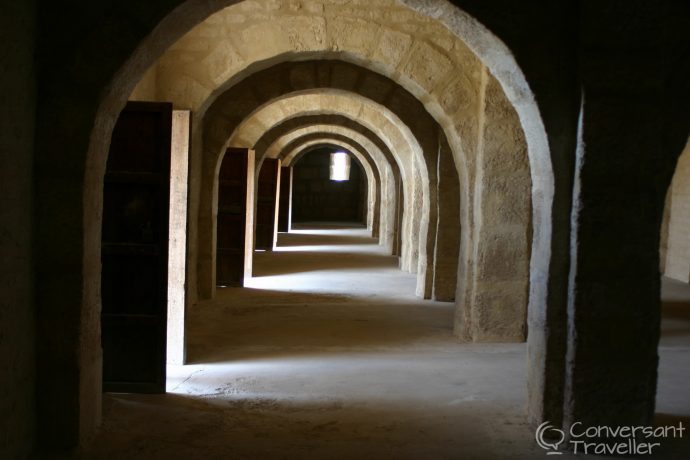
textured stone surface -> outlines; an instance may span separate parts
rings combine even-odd
[[[158,60],[157,95],[161,100],[172,100],[194,110],[207,106],[206,100],[217,87],[229,87],[246,65],[262,60],[274,58],[285,52],[338,53],[343,58],[391,76],[400,73],[406,87],[418,96],[424,94],[423,102],[436,103],[450,94],[466,94],[466,90],[454,88],[478,77],[479,61],[465,45],[437,23],[391,0],[385,0],[362,8],[336,1],[307,0],[299,3],[298,9],[284,5],[272,5],[270,0],[258,0],[250,3],[243,2],[220,11],[195,27],[179,40]],[[455,76],[459,69],[464,77],[447,81],[452,69]],[[452,111],[442,115],[447,119],[456,114]],[[197,84],[191,85],[188,78],[194,79]]]
[[[474,226],[468,228],[472,266],[463,270],[467,277],[463,282],[464,290],[456,319],[456,334],[467,340],[491,342],[512,341],[523,341],[526,337],[527,301],[531,230],[530,176],[525,143],[522,131],[517,125],[517,115],[512,107],[502,96],[502,92],[495,78],[488,77],[483,95],[482,131],[478,144],[481,149],[476,156],[474,198],[472,210]]]

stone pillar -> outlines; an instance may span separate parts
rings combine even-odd
[[[399,210],[399,217],[401,224],[400,251],[399,268],[404,271],[411,272],[411,246],[410,242],[412,213],[413,193],[413,186],[410,180],[403,181],[401,177],[399,184],[399,194],[403,197],[402,205]]]
[[[412,202],[410,207],[406,207],[404,211],[409,215],[409,225],[410,229],[409,236],[407,240],[409,248],[409,271],[412,273],[417,273],[418,269],[420,242],[420,230],[422,218],[423,206],[423,188],[421,175],[419,169],[415,168],[413,172],[414,181],[413,179],[411,194]]]
[[[439,129],[438,134],[439,144],[438,157],[437,186],[438,192],[436,233],[433,275],[433,287],[432,298],[439,301],[454,301],[457,281],[460,234],[460,193],[458,176],[450,147],[443,132]]]
[[[381,219],[380,243],[393,255],[399,255],[399,251],[396,251],[397,247],[396,242],[400,229],[396,224],[397,210],[398,206],[396,192],[396,184],[397,182],[390,166],[386,165],[380,173],[381,181],[380,189],[381,203],[380,209]]]
[[[568,307],[568,333],[564,414],[565,425],[580,421],[585,425],[647,425],[653,421],[658,359],[657,352],[660,319],[659,234],[666,188],[674,161],[680,150],[669,149],[673,128],[665,105],[667,77],[664,73],[664,45],[662,41],[668,32],[663,9],[656,4],[618,2],[621,8],[600,8],[586,3],[581,15],[582,104],[573,202],[570,281]]]
[[[531,184],[526,141],[515,110],[505,97],[497,80],[487,74],[483,105],[482,121],[475,164],[472,207],[473,215],[470,231],[471,266],[467,273],[468,290],[458,307],[463,312],[457,316],[460,335],[466,340],[482,342],[519,342],[525,340],[529,282],[529,267],[531,228]]]
[[[393,219],[394,232],[393,255],[402,255],[403,222],[403,218],[405,202],[405,197],[402,178],[399,169],[393,173],[393,176],[391,182],[393,189],[395,208]]]
[[[653,416],[656,385],[657,347],[659,335],[659,299],[660,293],[658,251],[659,231],[663,201],[647,172],[654,169],[649,143],[639,142],[646,136],[653,138],[660,128],[652,115],[639,116],[642,111],[657,112],[648,101],[641,102],[633,92],[622,99],[612,95],[588,97],[585,91],[579,171],[579,195],[575,196],[574,228],[568,313],[568,347],[566,368],[565,425],[578,421],[594,425],[648,424]],[[636,136],[628,135],[633,125]]]
[[[437,174],[439,149],[436,137],[432,136],[428,141],[424,142],[424,159],[426,170],[426,175],[421,175],[421,166],[416,166],[420,173],[422,205],[421,220],[419,224],[419,241],[416,295],[429,300],[432,296],[433,290],[435,263],[435,252],[437,235],[438,207],[438,185]],[[429,132],[437,132],[432,128]],[[452,194],[452,189],[447,191]]]

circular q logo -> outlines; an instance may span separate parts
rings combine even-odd
[[[547,455],[551,455],[553,454],[560,455],[563,453],[558,451],[558,446],[565,440],[565,435],[563,431],[551,425],[550,421],[546,421],[537,428],[535,435],[536,443],[542,448],[547,451]],[[549,438],[553,437],[559,440],[550,442],[544,439],[546,432],[552,432],[557,435],[550,434]]]

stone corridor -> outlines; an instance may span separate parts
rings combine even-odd
[[[256,275],[246,288],[220,288],[216,299],[199,305],[189,319],[189,366],[169,366],[167,395],[105,394],[103,428],[85,459],[104,459],[430,459],[539,458],[544,454],[535,443],[524,416],[526,403],[526,344],[462,344],[452,334],[453,304],[420,299],[414,295],[415,275],[398,270],[395,258],[385,254],[364,229],[348,226],[320,227],[281,233],[276,251],[256,253]],[[690,420],[690,406],[684,385],[690,376],[690,318],[677,307],[690,299],[688,287],[666,280],[664,333],[658,406],[660,423],[670,419]],[[668,458],[688,458],[688,446],[668,445]],[[670,451],[680,449],[680,457]]]

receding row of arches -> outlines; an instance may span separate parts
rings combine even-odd
[[[399,256],[401,269],[417,274],[417,295],[452,302],[459,294],[456,333],[466,341],[523,341],[526,337],[532,189],[526,142],[517,112],[497,80],[461,40],[407,7],[386,5],[376,9],[382,18],[348,20],[339,11],[326,31],[294,25],[295,17],[279,8],[261,19],[280,23],[279,29],[303,38],[289,38],[305,45],[296,52],[281,50],[282,39],[258,49],[240,38],[254,30],[250,20],[239,27],[225,27],[241,9],[257,7],[241,3],[210,16],[182,37],[150,68],[133,92],[131,100],[172,101],[175,107],[192,111],[187,266],[187,307],[215,296],[217,261],[218,174],[227,148],[248,148],[255,152],[254,176],[258,177],[264,158],[279,158],[288,164],[306,148],[327,142],[360,154],[371,173],[367,181],[371,195],[367,220],[383,246]],[[338,21],[361,25],[360,33],[379,28],[380,42],[359,37],[348,28],[338,29]],[[342,43],[326,45],[306,38],[323,33]],[[405,33],[380,28],[387,20],[397,28],[408,22],[410,41]],[[232,73],[233,58],[240,55],[247,59]],[[318,15],[307,14],[305,21],[319,23]],[[486,247],[488,241],[502,241],[504,245]],[[390,16],[389,7],[403,15]],[[435,31],[419,35],[431,25]],[[502,178],[500,168],[511,173]],[[387,44],[391,49],[374,50]],[[348,14],[362,15],[352,9]]]
[[[57,95],[60,79],[42,89],[52,105],[38,117],[43,139],[38,141],[36,198],[39,202],[37,240],[46,242],[48,224],[70,220],[53,235],[62,245],[39,244],[37,278],[49,280],[58,272],[72,274],[43,286],[36,302],[45,306],[50,298],[61,297],[56,308],[44,308],[38,320],[38,334],[47,340],[37,349],[38,379],[47,378],[59,366],[54,387],[42,393],[38,405],[41,438],[50,444],[73,445],[90,436],[99,420],[102,367],[100,317],[101,222],[104,178],[112,130],[127,99],[173,103],[174,108],[191,110],[185,301],[187,309],[216,294],[218,177],[228,148],[252,149],[257,176],[265,159],[278,159],[288,168],[309,150],[329,145],[350,152],[362,166],[368,187],[366,224],[387,250],[399,257],[401,269],[417,274],[417,295],[456,303],[454,332],[462,340],[483,342],[528,341],[528,418],[533,422],[551,420],[560,425],[574,420],[644,422],[653,414],[657,332],[646,330],[634,347],[626,348],[635,339],[624,335],[612,346],[624,359],[592,380],[590,371],[612,366],[595,343],[611,344],[593,331],[598,307],[632,330],[658,316],[658,225],[661,220],[661,191],[670,179],[670,165],[656,176],[643,211],[652,223],[635,232],[645,249],[637,261],[646,268],[609,287],[594,275],[601,245],[616,240],[608,231],[595,237],[591,228],[609,208],[597,207],[603,192],[596,187],[614,166],[596,166],[606,155],[584,158],[585,146],[607,150],[590,126],[605,122],[610,114],[593,103],[586,114],[577,83],[598,87],[593,76],[576,76],[574,64],[536,64],[529,41],[508,32],[503,19],[468,5],[475,18],[448,1],[389,0],[360,6],[333,0],[275,1],[176,1],[124,6],[110,30],[132,30],[79,90],[69,88],[70,103],[80,115],[69,127],[46,114],[63,112],[68,104]],[[641,305],[624,288],[652,274],[657,280],[641,298],[650,301]],[[52,151],[45,143],[53,129],[77,143]],[[637,357],[635,385],[622,369]],[[50,192],[55,185],[65,189],[58,204]],[[93,30],[95,47],[109,32]],[[629,301],[638,311],[627,317],[622,305]],[[86,43],[84,55],[100,55]],[[49,182],[48,171],[65,173]],[[674,136],[665,147],[671,150],[678,143]],[[612,259],[620,263],[626,254],[623,250]],[[606,400],[608,393],[618,393],[619,399]],[[145,17],[131,26],[131,16]],[[479,20],[497,30],[491,33]],[[567,8],[558,17],[569,18]]]
[[[289,157],[299,152],[300,142],[316,140],[350,140],[348,147],[370,157],[378,176],[392,179],[376,184],[380,191],[379,204],[387,196],[386,206],[378,205],[382,215],[372,217],[380,226],[374,231],[382,236],[382,245],[400,246],[401,268],[418,273],[418,294],[445,300],[454,300],[461,221],[459,199],[460,187],[449,144],[444,132],[416,98],[395,83],[371,71],[341,61],[302,61],[280,64],[249,76],[220,95],[209,107],[203,119],[203,145],[201,181],[198,193],[204,206],[198,209],[199,260],[212,262],[198,264],[201,297],[213,296],[214,211],[210,204],[218,190],[213,186],[225,146],[243,146],[256,150],[257,173],[264,157]],[[483,139],[486,158],[480,169],[491,163],[512,169],[511,176],[497,187],[487,182],[476,188],[492,196],[481,197],[478,202],[490,204],[494,209],[483,209],[476,214],[489,219],[507,236],[506,245],[513,246],[509,253],[493,254],[512,267],[513,273],[504,273],[504,297],[514,299],[515,318],[506,317],[506,323],[516,323],[526,312],[527,266],[530,231],[530,181],[526,157],[526,148],[516,116],[506,101],[501,107],[502,92],[497,84],[494,89],[497,107],[489,107],[493,114],[508,117],[490,121],[508,127],[513,124],[512,132],[499,133],[491,127],[487,132],[502,139],[495,145],[490,145],[491,138]],[[306,75],[338,75],[337,79],[310,82],[304,77],[298,90],[289,83],[291,74]],[[524,323],[505,333],[487,332],[486,337],[524,338]],[[395,225],[396,203],[409,203],[399,225]],[[284,82],[284,94],[271,88],[269,82]],[[490,172],[485,176],[490,181],[500,176],[500,171]],[[446,173],[442,180],[438,180],[438,170]],[[464,222],[468,230],[474,226],[469,220]],[[399,241],[393,241],[393,234],[399,235]],[[358,150],[352,140],[362,145]]]

